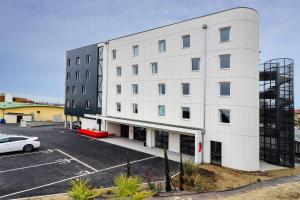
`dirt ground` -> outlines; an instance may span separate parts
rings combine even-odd
[[[228,168],[216,166],[209,164],[201,164],[195,172],[190,176],[185,175],[185,187],[184,185],[185,190],[192,191],[204,192],[213,191],[222,191],[230,189],[236,188],[254,183],[258,181],[269,180],[276,178],[298,174],[300,173],[300,168],[273,170],[265,172],[246,172],[237,170],[233,170]],[[179,175],[174,178],[175,185],[179,186],[178,185],[178,181]]]
[[[293,183],[287,183],[276,186],[269,187],[255,190],[243,193],[225,197],[218,198],[217,200],[284,200],[295,200],[300,199],[300,182],[295,182]]]

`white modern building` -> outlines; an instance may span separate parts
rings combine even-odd
[[[255,171],[259,169],[259,18],[258,12],[250,8],[236,8],[220,12],[117,38],[97,44],[99,64],[98,77],[98,101],[99,112],[82,116],[82,128],[98,128],[128,139],[146,141],[146,145],[150,148],[168,148],[169,151],[178,152],[194,156],[197,163],[212,163],[240,170]]]

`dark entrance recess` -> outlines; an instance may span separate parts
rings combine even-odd
[[[22,115],[17,115],[17,123],[20,123],[23,117]]]
[[[193,156],[195,155],[195,137],[193,136],[184,135],[180,135],[180,151],[181,153]]]
[[[155,147],[161,148],[165,149],[164,148],[168,149],[168,143],[169,137],[169,133],[165,131],[161,131],[155,130]]]
[[[121,137],[128,138],[129,136],[129,126],[127,125],[122,125],[121,123],[121,135],[120,133]]]
[[[134,135],[134,139],[137,140],[142,141],[146,141],[146,128],[137,127],[133,127]]]
[[[211,146],[211,164],[213,164],[221,166],[222,162],[222,143],[220,142],[212,141],[210,142]]]

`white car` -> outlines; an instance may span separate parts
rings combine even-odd
[[[32,151],[32,150],[40,147],[40,143],[38,137],[32,137],[13,135],[9,135],[1,134],[0,137],[0,153],[4,153],[18,151],[23,151],[28,152]]]

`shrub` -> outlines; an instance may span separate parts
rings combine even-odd
[[[179,181],[180,189],[181,191],[185,190],[183,189],[184,181],[184,174],[183,165],[182,158],[182,154],[180,154],[180,166]]]
[[[91,187],[88,181],[89,180],[83,179],[75,179],[71,181],[71,188],[68,192],[68,195],[72,197],[73,199],[78,200],[86,200],[91,199],[97,195],[97,191]]]
[[[138,176],[132,176],[127,178],[126,175],[122,174],[116,177],[115,176],[114,182],[117,188],[116,191],[117,197],[122,197],[126,198],[127,197],[131,197],[135,194],[139,192],[141,189],[142,178]]]
[[[183,165],[183,169],[184,173],[185,173],[189,176],[190,176],[196,171],[197,167],[197,166],[193,161],[189,160],[188,160],[184,162]]]
[[[204,186],[202,182],[199,178],[196,178],[194,184],[195,186],[195,190],[198,192],[203,192],[204,190]]]
[[[171,190],[171,180],[169,170],[169,162],[166,147],[164,150],[164,155],[165,171],[165,190],[166,192],[170,192]]]

